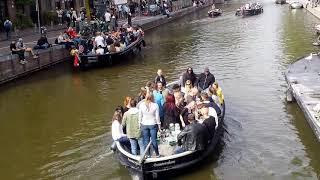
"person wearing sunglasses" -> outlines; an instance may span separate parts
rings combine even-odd
[[[186,69],[188,70],[183,74],[182,79],[182,86],[184,87],[186,83],[187,80],[190,80],[192,85],[193,86],[194,86],[197,80],[197,77],[195,73],[194,73],[192,68],[190,67]]]

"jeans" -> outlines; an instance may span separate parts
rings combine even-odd
[[[143,143],[145,148],[146,148],[150,141],[150,136],[151,138],[151,140],[153,148],[154,149],[157,156],[159,155],[159,153],[157,141],[157,133],[158,129],[157,125],[142,125],[142,129]],[[149,150],[147,154],[150,155],[150,151]]]
[[[137,151],[138,147],[139,144],[140,154],[141,155],[142,155],[144,151],[145,148],[144,147],[143,139],[141,138],[137,139],[135,138],[131,138],[129,139],[131,146],[131,153],[134,155],[138,155]]]
[[[186,151],[181,147],[180,148],[179,146],[175,149],[174,154],[178,154]]]

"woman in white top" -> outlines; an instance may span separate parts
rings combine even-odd
[[[160,122],[159,112],[159,108],[157,104],[153,102],[153,97],[151,94],[147,94],[144,102],[141,103],[139,107],[139,120],[141,127],[144,146],[146,148],[150,141],[150,136],[151,138],[152,145],[155,152],[156,156],[159,157],[159,153],[157,141],[156,142],[157,136],[157,132],[160,127],[161,123]]]
[[[121,109],[117,108],[116,107],[116,111],[114,113],[112,120],[112,137],[114,141],[119,141],[121,143],[127,144],[129,143],[129,139],[127,137],[123,132],[123,126],[121,125],[122,117],[122,113]]]

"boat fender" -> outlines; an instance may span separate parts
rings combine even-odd
[[[291,91],[289,87],[286,92],[286,101],[289,102],[293,102],[293,98],[294,99]]]
[[[111,150],[114,151],[116,150],[116,143],[114,141],[110,147]]]

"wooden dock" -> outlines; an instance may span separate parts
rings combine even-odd
[[[320,120],[319,116],[320,114],[319,109],[315,108],[320,102],[320,55],[316,54],[310,54],[310,55],[302,58],[297,61],[289,66],[287,71],[285,74],[286,80],[288,84],[287,101],[296,100],[296,101],[302,110],[309,124],[318,140],[320,142]]]

